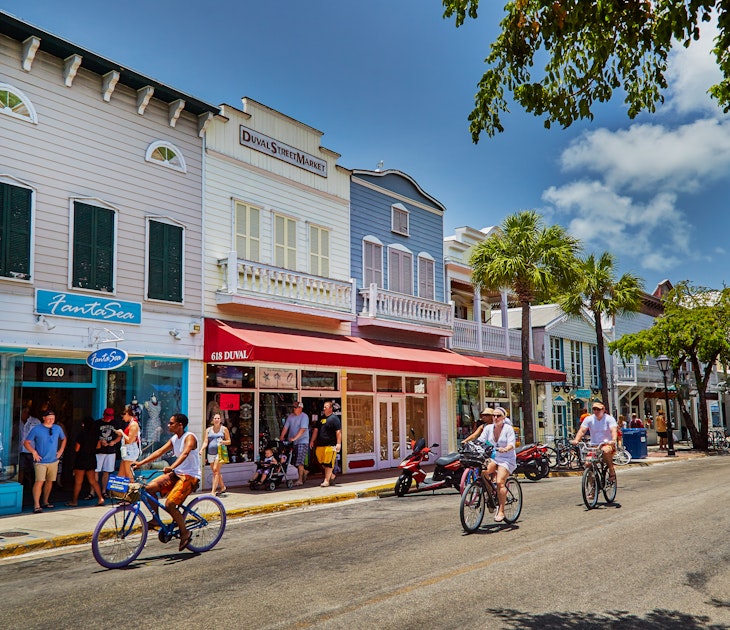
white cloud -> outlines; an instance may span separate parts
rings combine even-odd
[[[624,195],[620,195],[602,182],[583,180],[560,186],[549,187],[543,194],[543,200],[553,205],[557,213],[568,217],[566,225],[569,232],[583,242],[587,250],[596,252],[613,251],[622,262],[631,262],[633,266],[657,272],[667,272],[692,255],[690,244],[691,229],[682,213],[676,206],[676,194],[660,192],[644,203]]]

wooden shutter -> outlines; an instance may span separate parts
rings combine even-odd
[[[0,275],[8,277],[17,277],[30,280],[30,248],[31,226],[31,208],[32,190],[3,183],[0,187]]]
[[[73,285],[75,287],[110,292],[114,291],[113,281],[114,265],[114,212],[109,209],[76,202],[74,208]]]
[[[183,231],[181,227],[156,221],[150,221],[148,252],[148,298],[169,301],[182,302],[183,296]]]

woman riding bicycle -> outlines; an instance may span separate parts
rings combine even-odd
[[[516,469],[516,456],[515,452],[516,436],[510,420],[506,418],[506,410],[501,407],[495,407],[493,415],[493,424],[485,425],[478,440],[482,442],[494,444],[493,458],[489,462],[483,474],[491,478],[496,474],[496,482],[498,490],[498,499],[499,505],[494,518],[495,522],[502,522],[504,518],[504,510],[507,494],[507,489],[505,483],[508,477]]]
[[[585,434],[590,430],[590,435],[591,445],[600,446],[603,453],[603,459],[609,470],[609,481],[616,482],[616,474],[613,459],[616,449],[618,429],[618,425],[616,421],[611,415],[607,413],[604,404],[596,401],[592,406],[593,414],[584,419],[579,429],[571,443],[577,445],[582,439]]]

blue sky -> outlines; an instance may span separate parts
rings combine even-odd
[[[341,154],[342,167],[372,169],[382,160],[385,167],[404,171],[446,206],[445,236],[459,226],[484,227],[499,224],[506,215],[527,208],[539,210],[549,222],[559,223],[583,241],[587,251],[613,251],[621,271],[631,271],[643,277],[649,292],[664,278],[718,288],[730,280],[727,262],[730,219],[725,199],[730,165],[730,120],[711,103],[705,92],[719,75],[709,55],[713,25],[708,25],[699,43],[672,56],[671,87],[659,112],[630,121],[619,98],[599,110],[594,122],[581,122],[568,129],[544,129],[541,121],[516,109],[502,119],[507,132],[473,145],[467,121],[490,42],[496,37],[502,4],[483,1],[479,19],[456,29],[452,20],[444,20],[440,0],[309,0],[222,0],[209,4],[179,0],[127,1],[115,4],[84,0],[1,0],[2,9],[113,60],[213,104],[225,103],[240,107],[241,96],[250,97],[324,132],[323,145]]]

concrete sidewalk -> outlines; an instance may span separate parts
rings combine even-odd
[[[399,472],[398,468],[382,471],[337,476],[337,485],[327,488],[319,487],[322,478],[310,478],[305,486],[291,489],[281,486],[276,491],[252,491],[247,488],[230,489],[221,499],[229,517],[241,517],[276,512],[299,507],[344,501],[360,498],[386,496],[391,495]],[[70,507],[58,505],[39,514],[24,512],[19,515],[0,517],[0,559],[40,550],[89,543],[96,524],[112,504],[97,508],[91,500],[88,506]],[[691,459],[708,456],[681,445],[676,447],[676,458],[667,458],[665,452],[659,452],[657,447],[649,447],[647,459],[633,460],[629,467],[633,467]],[[578,471],[553,471],[550,476],[576,476],[582,473]]]

